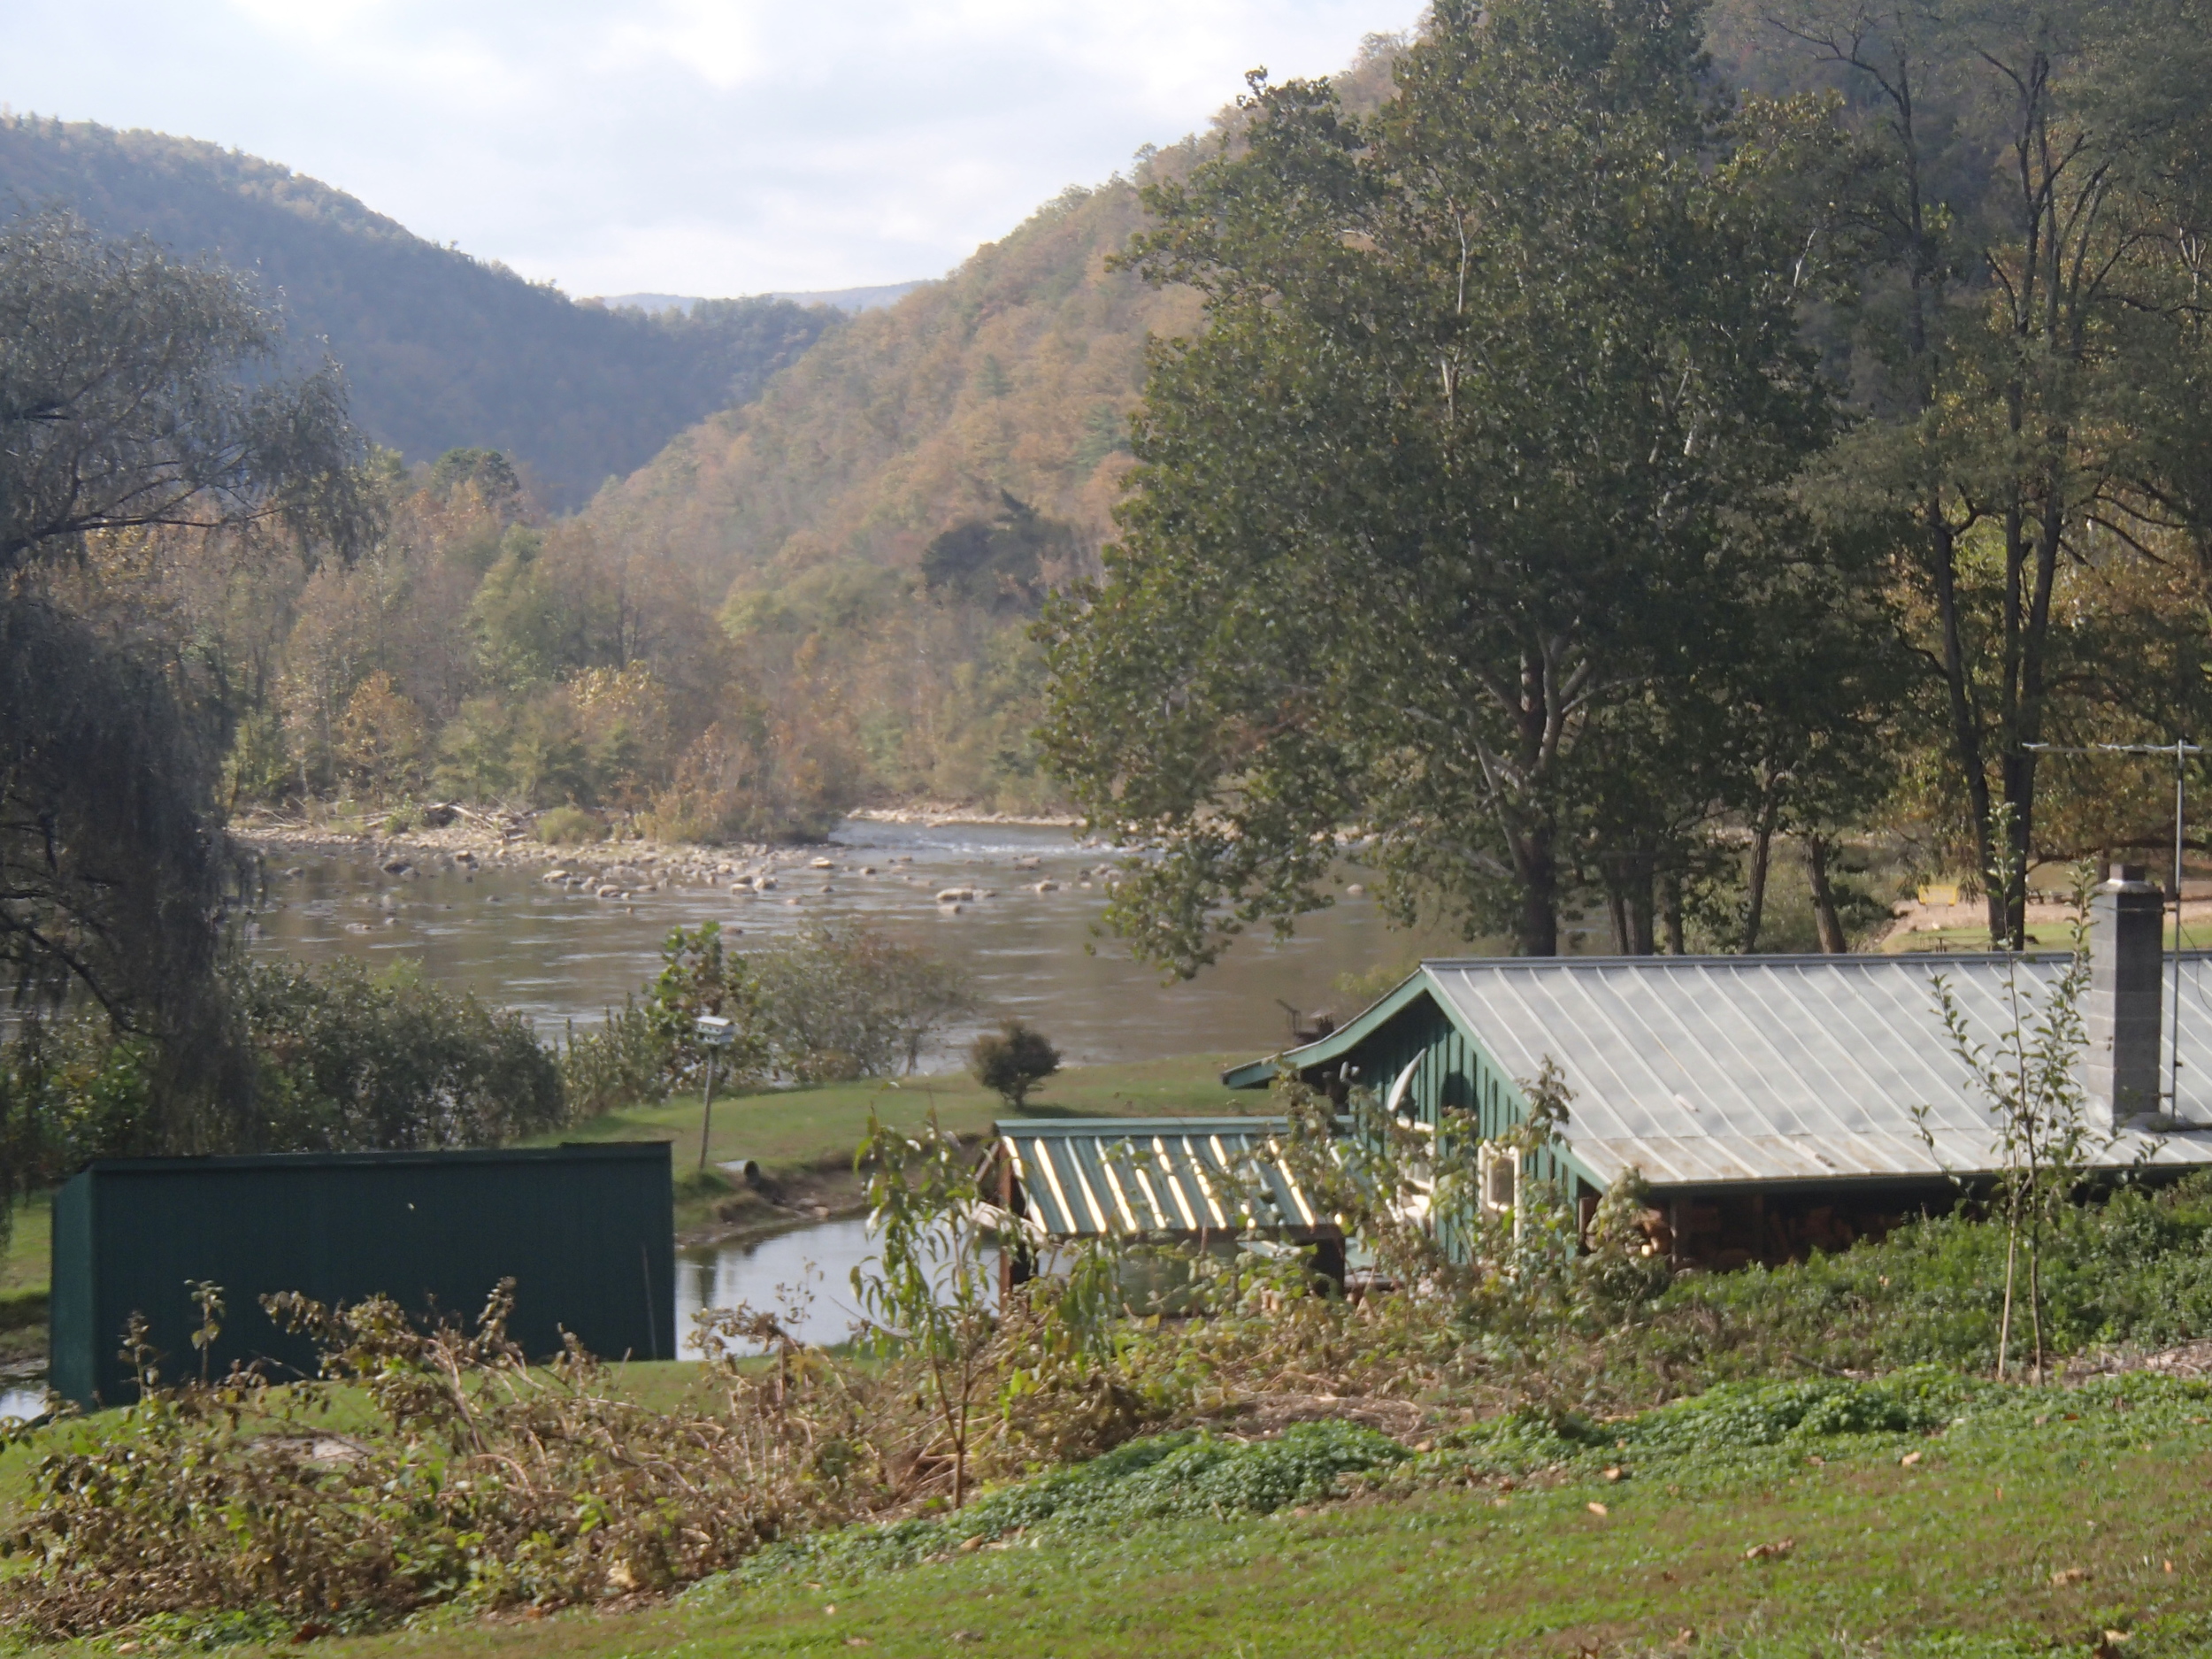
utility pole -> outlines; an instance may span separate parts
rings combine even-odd
[[[2181,953],[2183,943],[2182,887],[2185,815],[2185,770],[2188,758],[2202,754],[2202,749],[2177,737],[2172,744],[2098,744],[2074,747],[2032,743],[2021,746],[2029,752],[2061,754],[2119,754],[2142,756],[2172,757],[2174,763],[2174,828],[2172,858],[2172,887],[2174,908],[2174,940],[2171,972],[2173,1012],[2169,1035],[2170,1049],[2170,1115],[2179,1116],[2178,1071],[2179,1027],[2181,1010]]]

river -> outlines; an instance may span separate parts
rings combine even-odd
[[[314,963],[351,957],[380,965],[411,959],[430,980],[526,1013],[546,1036],[595,1022],[656,972],[669,930],[718,919],[733,946],[787,936],[809,925],[857,918],[967,967],[993,1018],[1018,1014],[1048,1033],[1071,1064],[1099,1064],[1194,1054],[1265,1054],[1286,1039],[1284,1003],[1349,1012],[1332,981],[1452,946],[1393,930],[1365,894],[1341,890],[1335,906],[1304,921],[1294,939],[1245,938],[1194,981],[1167,983],[1097,929],[1106,895],[1099,872],[1115,855],[1056,828],[995,825],[919,825],[848,820],[825,846],[782,855],[773,893],[678,883],[612,901],[548,882],[526,869],[442,870],[396,878],[364,855],[338,852],[273,858],[267,899],[252,918],[256,953]],[[843,1340],[855,1319],[849,1271],[872,1252],[861,1221],[844,1218],[682,1254],[676,1288],[678,1328],[687,1338],[700,1307],[776,1307],[787,1289],[801,1302],[794,1333],[814,1343]],[[926,1062],[928,1070],[953,1069],[973,1029],[949,1031]],[[953,910],[935,899],[948,886],[992,893]]]
[[[856,918],[966,966],[995,1018],[1018,1014],[1048,1033],[1071,1064],[1141,1060],[1186,1054],[1265,1053],[1286,1040],[1285,1002],[1306,1010],[1342,1003],[1334,979],[1407,961],[1424,941],[1394,930],[1365,894],[1340,893],[1335,907],[1304,920],[1292,941],[1246,937],[1192,982],[1168,983],[1096,929],[1106,895],[1096,872],[1112,852],[1076,844],[1065,830],[1021,826],[896,824],[848,820],[829,844],[786,856],[775,892],[757,895],[724,887],[674,885],[615,902],[546,883],[526,870],[449,871],[396,879],[364,856],[335,853],[273,861],[267,904],[252,918],[256,952],[312,962],[350,956],[380,964],[411,957],[430,980],[526,1012],[549,1036],[571,1021],[590,1025],[657,970],[659,947],[672,928],[719,919],[733,945],[787,935],[807,925]],[[926,1069],[952,1070],[972,1030],[946,1033]],[[934,895],[954,885],[996,893],[952,910]]]

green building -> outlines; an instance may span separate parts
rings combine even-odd
[[[194,1282],[219,1285],[226,1311],[207,1362],[213,1374],[260,1360],[273,1379],[313,1374],[317,1357],[305,1339],[283,1333],[260,1307],[263,1295],[293,1290],[327,1304],[387,1294],[416,1316],[449,1316],[472,1323],[502,1279],[516,1282],[510,1334],[533,1356],[557,1353],[567,1331],[603,1357],[675,1358],[672,1200],[669,1146],[654,1141],[488,1151],[275,1155],[97,1161],[65,1185],[54,1201],[50,1386],[86,1409],[131,1398],[134,1375],[121,1351],[127,1321],[140,1315],[168,1380],[200,1370]]]

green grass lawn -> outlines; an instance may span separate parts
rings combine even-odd
[[[917,1125],[933,1110],[949,1132],[980,1135],[995,1119],[1013,1115],[1000,1098],[962,1073],[759,1092],[716,1099],[708,1149],[710,1164],[750,1157],[772,1173],[848,1168],[872,1111],[887,1124]],[[1069,1068],[1049,1079],[1018,1115],[1066,1117],[1264,1113],[1270,1107],[1265,1091],[1228,1091],[1218,1081],[1224,1066],[1250,1056],[1200,1056],[1115,1065]],[[697,1165],[702,1104],[696,1095],[676,1098],[658,1106],[601,1116],[543,1138],[545,1142],[611,1140],[672,1140],[680,1183],[680,1229],[696,1224],[711,1196],[685,1187],[681,1179]]]
[[[2145,1659],[2212,1651],[2211,1401],[2203,1391],[2130,1379],[2078,1394],[2024,1389],[1936,1436],[1851,1435],[1624,1464],[1617,1482],[1589,1471],[1548,1487],[1504,1490],[1496,1485],[1227,1522],[1165,1523],[981,1549],[930,1564],[851,1577],[800,1567],[749,1587],[707,1586],[656,1609],[437,1626],[319,1647],[334,1659],[408,1654],[710,1659],[869,1649],[887,1658],[971,1652],[1021,1655],[2119,1655]]]

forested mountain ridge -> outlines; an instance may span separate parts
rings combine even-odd
[[[1118,179],[1094,191],[1070,190],[1001,242],[985,246],[950,275],[882,311],[864,313],[774,381],[756,404],[719,413],[674,440],[658,457],[594,502],[588,517],[630,542],[649,541],[703,574],[745,588],[846,557],[914,569],[929,538],[959,518],[990,507],[1000,490],[1102,534],[1126,415],[1138,398],[1147,333],[1180,334],[1196,320],[1190,296],[1149,289],[1133,277],[1104,268],[1142,219],[1134,188]]]
[[[1126,451],[1126,418],[1141,401],[1147,339],[1183,336],[1198,325],[1196,296],[1107,268],[1145,222],[1138,189],[1151,178],[1181,176],[1199,157],[1204,141],[1189,138],[1164,150],[1145,147],[1131,180],[1117,175],[1094,189],[1071,186],[1002,239],[983,246],[941,280],[924,285],[887,310],[865,312],[776,380],[756,406],[718,413],[672,442],[666,452],[595,503],[588,515],[603,532],[650,543],[703,574],[749,589],[841,557],[912,571],[931,537],[972,516],[995,512],[1002,491],[1071,526],[1091,549],[1108,534]],[[1404,40],[1375,35],[1335,84],[1348,109],[1371,109],[1391,93],[1390,65]]]
[[[958,801],[1010,810],[1060,804],[1031,738],[1041,711],[1041,660],[1028,634],[1045,591],[1095,571],[1130,463],[1128,419],[1141,400],[1150,342],[1188,335],[1201,321],[1196,295],[1111,266],[1145,223],[1141,185],[1186,174],[1211,141],[1192,139],[1139,155],[1134,178],[1065,190],[1008,234],[888,309],[860,315],[777,377],[755,404],[718,413],[677,438],[648,466],[602,493],[581,517],[600,543],[684,571],[703,592],[727,592],[722,618],[750,678],[779,708],[801,710],[851,757],[863,795]],[[1373,36],[1336,85],[1348,107],[1372,108],[1388,96],[1399,36]]]
[[[355,419],[373,439],[419,461],[459,446],[497,449],[526,465],[549,505],[569,507],[648,460],[670,437],[711,411],[741,402],[840,320],[835,312],[772,299],[711,302],[660,317],[574,302],[555,288],[419,237],[345,193],[279,165],[195,140],[25,116],[0,119],[0,217],[62,203],[109,234],[145,235],[185,255],[206,254],[258,276],[287,317],[294,355],[311,357],[326,347],[347,371]]]

